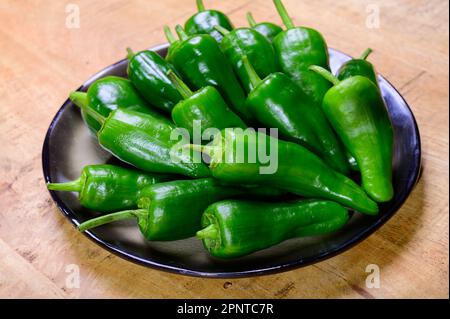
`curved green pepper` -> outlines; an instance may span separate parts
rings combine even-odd
[[[194,178],[209,177],[210,173],[206,165],[199,163],[194,163],[193,159],[185,155],[182,151],[176,152],[177,145],[190,142],[184,137],[180,140],[176,140],[172,139],[173,133],[176,128],[170,121],[161,116],[149,115],[127,110],[118,109],[114,111],[106,118],[84,105],[79,105],[80,108],[102,125],[101,129],[97,132],[97,137],[100,145],[107,150],[117,158],[142,170],[148,172],[167,174],[179,174]]]
[[[335,202],[314,200],[300,201],[289,203],[264,203],[248,201],[228,200],[210,205],[202,216],[202,224],[205,228],[197,233],[197,237],[202,240],[206,249],[216,258],[226,259],[242,257],[278,244],[291,238],[326,234],[341,229],[347,222],[349,218],[348,211]]]
[[[106,164],[104,165],[91,165],[84,167],[79,178],[73,181],[65,183],[51,183],[47,184],[47,189],[56,191],[79,192],[78,198],[82,206],[89,209],[100,212],[108,212],[127,209],[131,209],[137,207],[136,202],[142,189],[146,187],[169,179],[165,176],[151,175],[134,170]]]
[[[372,53],[372,49],[368,48],[363,53],[360,58],[351,60],[343,64],[339,70],[337,76],[339,80],[342,80],[358,75],[366,77],[379,87],[377,76],[374,66],[367,60],[368,56]]]
[[[322,35],[317,31],[313,29],[304,27],[295,27],[292,20],[289,16],[281,0],[274,0],[277,9],[287,29],[278,35],[274,40],[274,48],[282,71],[293,78],[300,87],[318,108],[320,108],[324,96],[331,86],[327,81],[308,69],[312,65],[319,65],[329,70],[329,58],[327,45]]]
[[[242,57],[246,56],[259,76],[264,78],[273,73],[278,71],[277,62],[273,47],[267,39],[255,30],[248,28],[242,28],[236,29],[231,32],[221,27],[217,26],[215,27],[224,37],[220,45],[221,50],[224,52],[239,79],[241,84],[248,93],[251,91],[252,87],[249,76],[242,62]]]
[[[341,81],[335,77],[328,71],[322,68],[313,66],[312,69],[334,84],[333,88],[326,94],[323,103],[323,108],[329,120],[351,154],[356,160],[360,169],[362,178],[362,184],[367,193],[375,200],[379,202],[386,202],[392,199],[394,194],[392,182],[392,169],[394,134],[392,124],[385,104],[378,88],[369,78],[357,75]]]
[[[370,215],[375,215],[378,211],[377,204],[371,200],[359,186],[347,177],[333,170],[314,154],[298,144],[278,140],[263,133],[250,130],[243,131],[236,130],[226,130],[216,136],[212,144],[207,146],[189,145],[193,149],[205,153],[211,158],[210,167],[213,176],[222,182],[240,185],[250,184],[254,185],[269,184],[274,187],[302,196],[329,199],[351,208]],[[270,154],[269,161],[265,158],[266,154]],[[269,169],[262,174],[262,168]]]
[[[188,37],[182,28],[178,24],[176,30],[182,41],[181,43],[172,54],[174,66],[186,83],[192,88],[198,90],[206,86],[213,86],[219,91],[229,106],[245,121],[250,121],[251,117],[249,112],[245,106],[245,102],[246,96],[236,77],[233,72],[232,68],[223,52],[221,50],[218,43],[209,35],[199,35]]]
[[[274,73],[263,80],[260,79],[246,57],[244,57],[243,63],[251,83],[253,89],[247,99],[247,105],[256,119],[265,126],[271,128],[278,128],[281,134],[291,140],[299,143],[305,146],[323,158],[326,163],[336,170],[344,174],[348,174],[350,170],[344,149],[322,112],[314,105],[310,101],[297,86],[293,80],[283,73]]]
[[[185,83],[172,72],[169,76],[173,84],[178,90],[184,99],[176,105],[172,112],[172,119],[177,126],[188,130],[192,140],[197,129],[200,137],[205,138],[204,135],[208,129],[216,129],[220,130],[234,127],[247,128],[246,124],[229,108],[218,91],[213,86],[207,86],[196,92],[192,92]],[[194,141],[194,143],[202,144],[201,141]]]
[[[167,76],[168,70],[175,71],[173,67],[156,52],[148,50],[134,54],[129,48],[128,50],[128,57],[129,61],[128,70],[128,74],[129,78],[133,84],[141,94],[147,101],[147,102],[164,111],[170,114],[173,108],[182,98]]]
[[[216,26],[220,26],[228,30],[232,30],[233,26],[231,22],[227,16],[223,13],[219,11],[213,10],[206,10],[202,0],[196,0],[198,12],[186,21],[184,28],[189,35],[193,35],[208,34],[215,38],[217,42],[221,42],[223,37],[218,31],[213,28]]]
[[[258,32],[264,36],[268,39],[271,44],[277,35],[283,31],[283,29],[279,26],[273,23],[267,22],[260,23],[256,23],[256,22],[252,14],[253,13],[248,12],[247,15],[247,20],[252,29],[253,29]]]
[[[73,92],[69,95],[72,102],[76,104],[83,104],[94,110],[103,116],[106,117],[113,111],[119,108],[132,110],[148,114],[156,114],[142,98],[128,79],[114,76],[108,76],[94,82],[88,89],[87,93],[81,92]],[[81,112],[87,126],[96,133],[100,128],[101,124],[91,117],[86,114],[86,112]]]
[[[177,181],[156,184],[142,190],[138,203],[140,209],[115,213],[90,220],[83,223],[79,226],[80,232],[116,221],[134,218],[138,220],[138,224],[141,232],[147,240],[156,241],[170,241],[184,239],[194,236],[197,231],[201,229],[201,217],[205,209],[211,204],[217,201],[242,195],[250,195],[259,196],[260,189],[255,190],[221,185],[215,180],[211,178],[204,179]],[[271,193],[277,193],[277,191],[272,189]]]

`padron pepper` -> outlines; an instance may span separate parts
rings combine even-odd
[[[196,163],[181,150],[177,151],[177,145],[190,142],[180,134],[175,134],[183,138],[176,140],[173,133],[176,128],[170,121],[161,116],[149,115],[127,110],[118,109],[112,112],[108,117],[104,117],[93,110],[85,107],[81,104],[80,108],[102,125],[97,134],[99,144],[117,158],[142,170],[148,172],[167,174],[178,174],[194,178],[209,177],[210,173],[207,166],[201,163]]]
[[[196,0],[198,12],[187,20],[184,27],[187,33],[190,35],[208,34],[214,37],[217,42],[221,42],[223,37],[218,31],[213,28],[216,26],[220,26],[228,30],[232,30],[233,26],[231,22],[227,16],[223,13],[219,11],[215,10],[205,10],[204,4],[202,0]]]
[[[271,198],[277,198],[274,196],[282,194],[274,189],[255,188],[251,189],[222,185],[212,178],[205,179],[174,181],[156,184],[143,189],[137,202],[139,209],[119,212],[89,220],[79,225],[79,230],[83,231],[120,220],[137,219],[140,231],[147,240],[154,241],[173,241],[193,237],[201,228],[201,217],[205,209],[212,203],[225,199],[242,195],[259,197],[271,194]]]
[[[277,63],[273,47],[267,39],[255,30],[248,28],[240,28],[229,31],[219,26],[214,27],[225,37],[220,44],[221,49],[225,54],[239,79],[241,84],[248,93],[252,90],[252,85],[248,73],[243,65],[242,58],[245,55],[253,66],[257,74],[263,78],[273,73],[278,71]]]
[[[169,176],[158,175],[139,172],[135,170],[112,165],[105,164],[103,165],[89,165],[84,167],[79,178],[73,181],[62,183],[47,183],[47,189],[55,191],[77,192],[80,203],[83,207],[100,212],[108,212],[120,210],[136,208],[136,203],[142,189],[148,186],[167,180]]]
[[[175,106],[172,112],[172,119],[177,126],[185,129],[189,132],[191,139],[195,137],[196,132],[200,134],[200,138],[208,139],[210,137],[204,137],[208,129],[215,129],[220,130],[234,127],[247,128],[246,124],[230,109],[218,91],[214,87],[210,86],[205,87],[196,92],[192,92],[186,84],[173,72],[169,72],[169,77],[174,85],[183,97],[184,99]],[[201,141],[194,141],[194,143],[202,144]]]
[[[354,59],[350,60],[342,65],[339,70],[337,75],[338,79],[342,81],[346,79],[357,75],[366,77],[372,81],[379,88],[379,85],[376,72],[373,64],[367,61],[368,56],[372,53],[372,49],[368,47],[358,59]]]
[[[319,109],[324,96],[331,86],[327,81],[308,69],[312,65],[319,65],[329,70],[329,58],[327,45],[323,37],[317,30],[304,27],[295,27],[295,26],[281,0],[274,0],[275,5],[283,21],[287,28],[287,30],[280,33],[274,40],[274,48],[282,71],[294,79],[299,86]]]
[[[254,18],[251,12],[247,12],[247,20],[251,28],[258,32],[264,36],[268,39],[271,44],[277,35],[283,31],[283,29],[279,26],[273,23],[267,22],[257,23]]]
[[[113,111],[119,108],[124,109],[128,109],[149,114],[155,114],[155,113],[139,94],[134,87],[131,82],[127,79],[115,76],[107,76],[107,77],[97,80],[88,88],[87,93],[83,92],[72,92],[70,95],[70,99],[77,105],[83,105],[94,110],[104,117],[106,117]],[[82,115],[87,125],[92,131],[97,132],[102,125],[93,118],[89,116],[83,110]]]
[[[335,201],[345,206],[370,215],[377,215],[378,207],[355,182],[343,175],[333,170],[317,156],[305,148],[297,144],[278,140],[266,134],[249,129],[245,131],[234,129],[226,129],[215,137],[209,146],[193,145],[188,146],[193,150],[200,151],[210,157],[210,169],[213,177],[224,183],[243,185],[247,184],[256,185],[268,185],[302,196],[327,199]]]
[[[378,88],[374,82],[368,78],[360,75],[354,76],[341,81],[327,70],[317,66],[313,66],[310,68],[335,85],[326,94],[323,103],[323,108],[329,120],[351,154],[356,160],[361,172],[363,189],[377,202],[386,202],[391,200],[394,194],[392,182],[392,169],[394,134],[392,124],[385,104]]]
[[[172,55],[174,66],[188,86],[193,89],[198,90],[206,86],[213,86],[219,91],[227,103],[245,122],[249,122],[251,118],[250,114],[245,105],[246,96],[227,59],[216,40],[211,35],[205,35],[187,36],[182,27],[178,25],[175,29],[182,41]]]
[[[247,99],[247,105],[255,118],[262,124],[270,128],[277,128],[282,136],[301,144],[322,157],[327,164],[334,169],[344,174],[348,174],[350,170],[347,160],[344,147],[340,142],[322,112],[314,105],[310,101],[298,87],[293,80],[283,73],[274,73],[262,80],[255,71],[245,55],[242,60],[246,72],[250,81],[252,89]]]
[[[379,87],[376,73],[374,68],[372,64],[366,60],[373,50],[368,47],[358,59],[354,59],[350,60],[342,65],[339,70],[337,76],[339,80],[344,80],[344,79],[358,75],[367,77]],[[359,171],[359,168],[355,158],[348,153],[347,154],[348,159],[351,167],[353,171]]]
[[[138,53],[133,53],[131,49],[128,49],[128,57],[129,61],[128,68],[128,75],[130,80],[144,98],[151,104],[165,112],[170,114],[173,108],[182,98],[167,76],[168,71],[170,70],[175,72],[174,68],[156,52],[148,50],[142,51]]]
[[[273,246],[292,238],[326,234],[341,229],[347,222],[349,218],[348,211],[337,203],[329,201],[311,200],[277,203],[264,203],[252,201],[226,200],[211,205],[207,208],[202,217],[203,230],[197,232],[197,238],[202,239],[206,249],[216,258],[227,259],[242,257]]]

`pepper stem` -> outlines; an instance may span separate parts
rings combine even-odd
[[[246,16],[247,18],[247,20],[250,26],[253,28],[255,27],[257,23],[256,22],[251,12],[248,12]]]
[[[340,82],[341,81],[328,70],[324,68],[319,66],[313,65],[314,66],[310,66],[309,69],[310,70],[317,73],[329,81],[334,85],[338,85]]]
[[[217,239],[219,234],[219,232],[217,226],[214,224],[212,224],[207,227],[201,230],[196,233],[196,237],[201,240],[208,239]]]
[[[188,99],[189,98],[194,94],[186,84],[177,76],[173,70],[169,70],[167,74],[168,77],[171,82],[175,87],[180,94],[184,99]]]
[[[89,220],[83,223],[78,226],[79,231],[83,232],[90,229],[114,222],[123,220],[132,219],[134,218],[140,220],[138,219],[144,218],[147,214],[147,210],[143,209],[137,210],[131,210],[114,213]]]
[[[242,62],[244,67],[247,74],[248,75],[252,90],[256,88],[261,81],[261,79],[248,59],[247,55],[244,55],[242,58]]]
[[[130,60],[135,56],[135,54],[131,48],[129,47],[126,48],[127,52],[127,59]]]
[[[283,22],[287,28],[287,29],[291,29],[295,28],[295,26],[292,19],[289,15],[286,8],[282,2],[281,0],[273,0],[276,8]]]
[[[164,25],[164,31],[166,38],[169,42],[171,44],[172,44],[177,41],[176,40],[176,39],[170,28],[166,25],[165,27]]]
[[[362,54],[360,57],[361,60],[366,60],[368,57],[373,51],[371,48],[367,48]]]
[[[72,92],[69,97],[75,105],[76,105],[84,112],[102,125],[104,124],[106,119],[100,114],[88,106],[88,103],[87,94],[83,92]]]
[[[188,39],[188,36],[184,29],[183,29],[181,25],[177,25],[175,28],[176,32],[181,40],[183,40],[183,41]]]
[[[48,183],[46,187],[50,190],[59,191],[63,191],[80,192],[82,188],[83,184],[83,180],[81,177],[76,180],[64,183]]]
[[[199,12],[201,12],[205,11],[205,7],[203,1],[204,0],[196,0],[197,8]]]
[[[216,30],[221,34],[224,36],[230,33],[230,31],[223,27],[219,25],[215,25],[214,28]]]
[[[83,92],[75,91],[71,93],[69,97],[71,101],[81,108],[84,107],[86,107],[87,108],[89,103],[88,102],[88,98],[87,93]]]

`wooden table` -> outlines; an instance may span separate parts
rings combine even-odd
[[[204,298],[405,298],[426,297],[448,298],[449,280],[449,238],[448,101],[448,35],[448,0],[359,1],[355,0],[285,1],[296,22],[320,29],[330,46],[356,56],[369,46],[376,49],[371,58],[381,72],[398,88],[410,104],[418,121],[422,137],[424,169],[422,179],[402,209],[384,226],[367,240],[343,254],[309,267],[266,277],[232,280],[209,280],[178,276],[138,266],[108,253],[77,232],[58,211],[46,190],[41,167],[41,148],[48,125],[68,94],[94,73],[124,57],[126,47],[130,46],[136,50],[165,42],[162,30],[164,24],[183,23],[194,11],[194,1],[164,0],[115,0],[101,1],[1,0],[0,5],[0,258],[0,297],[83,298],[87,297]],[[251,9],[257,20],[280,21],[270,0],[206,1],[206,5],[215,7],[228,13],[237,26],[245,25],[245,13]],[[366,266],[376,264],[380,270],[380,288],[366,287]],[[80,288],[74,287],[72,265],[78,265],[80,273]],[[76,16],[79,7],[80,25],[76,29]],[[69,3],[78,5],[74,9]]]

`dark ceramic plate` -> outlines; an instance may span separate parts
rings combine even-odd
[[[289,240],[277,246],[243,258],[231,261],[219,261],[211,258],[202,246],[201,242],[194,238],[173,242],[148,242],[143,239],[134,223],[118,223],[98,228],[84,234],[99,245],[121,257],[143,265],[180,274],[207,277],[240,277],[266,274],[283,271],[311,264],[341,253],[366,238],[381,226],[399,209],[411,192],[419,177],[421,162],[421,149],[419,132],[414,116],[404,99],[388,81],[380,76],[380,85],[395,128],[394,182],[395,198],[390,202],[380,206],[380,214],[375,217],[364,216],[360,214],[354,214],[347,226],[339,232],[320,237]],[[68,99],[53,119],[45,139],[42,156],[44,175],[47,182],[64,182],[77,178],[85,165],[109,162],[113,161],[108,153],[101,148],[84,124],[77,108]],[[76,194],[50,191],[51,196],[65,216],[75,225],[96,215],[80,207]],[[98,73],[86,82],[80,89],[84,91],[97,79],[110,75],[126,76],[127,60],[123,60]],[[347,55],[331,49],[330,54],[332,68],[335,72],[340,65],[349,59]],[[167,44],[153,49],[164,56],[166,54]]]

